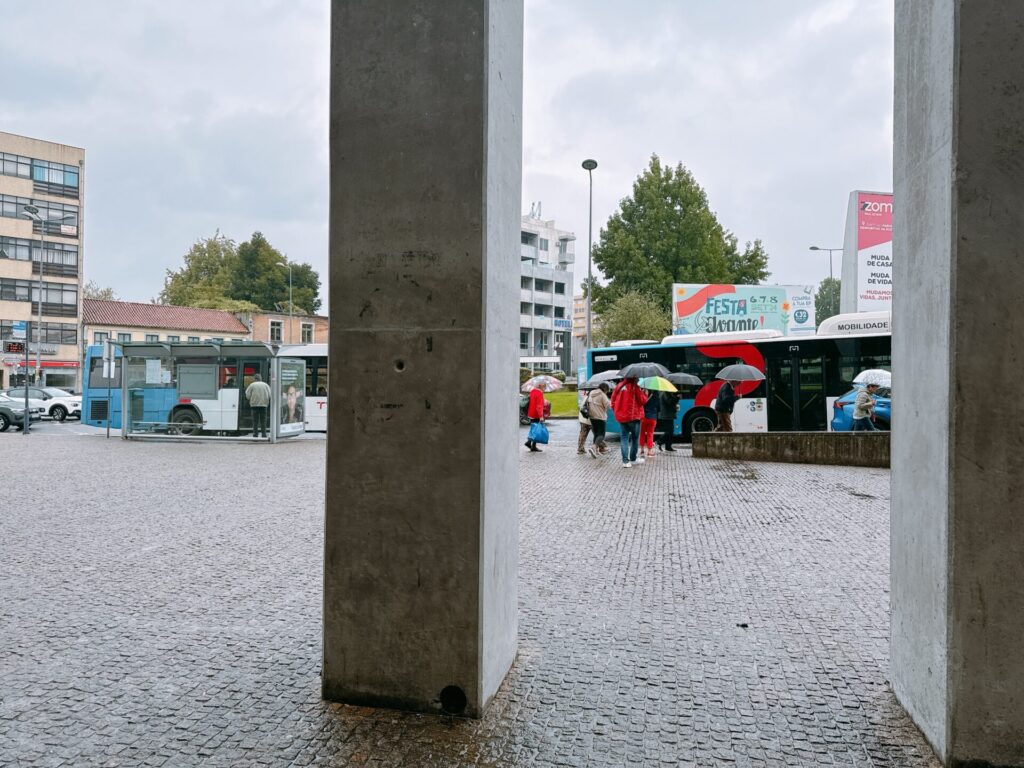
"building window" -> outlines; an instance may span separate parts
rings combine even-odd
[[[78,338],[78,333],[76,324],[43,322],[41,325],[35,321],[30,324],[31,332],[31,340],[35,342],[41,339],[44,344],[77,344]],[[13,336],[14,320],[0,320],[0,339],[7,339]]]
[[[78,198],[79,180],[79,167],[54,162],[32,159],[32,168],[33,191],[42,194],[72,198]]]
[[[521,244],[526,245],[531,245],[534,235],[525,232],[521,232]]]
[[[103,344],[109,337],[109,333],[105,332],[94,332],[94,344]]]
[[[521,277],[521,288],[529,291],[532,287],[533,280],[529,277]]]
[[[132,335],[130,332],[126,333],[122,332],[117,332],[117,338],[118,342],[132,342]]]
[[[526,302],[521,302],[520,307],[520,315],[527,315],[531,314],[531,304]]]
[[[200,341],[200,337],[196,336],[189,336],[188,339],[188,343],[199,343]]]
[[[73,205],[7,195],[0,195],[0,216],[9,218],[22,219],[25,206],[32,205],[38,208],[42,221],[33,220],[32,227],[35,234],[45,233],[51,235],[78,237],[78,220],[79,208]],[[64,215],[71,215],[68,220],[60,220]]]
[[[269,321],[269,338],[270,342],[282,342],[282,321]]]
[[[564,318],[564,308],[560,306],[554,306],[554,318]]]
[[[218,343],[222,344],[224,342],[224,338],[222,337],[212,337],[208,339],[209,342]]]
[[[178,343],[180,340],[180,336],[176,335],[168,335],[167,338],[167,342],[172,343]]]
[[[78,313],[78,290],[77,285],[43,282],[42,314],[63,317],[76,317]],[[0,278],[0,300],[11,301],[32,301],[32,313],[38,313],[39,290],[37,281]]]
[[[520,329],[520,342],[519,346],[521,351],[529,351],[529,331]]]
[[[312,323],[301,323],[301,343],[305,344],[309,344],[313,343],[314,327]]]
[[[44,241],[42,249],[43,259],[43,275],[51,275],[73,277],[78,276],[78,249],[77,245]],[[34,273],[39,274],[38,264],[40,251],[39,242],[21,238],[0,236],[0,258],[34,262]]]
[[[565,283],[554,282],[554,294],[565,295]]]
[[[145,334],[145,342],[159,342],[159,334]]]
[[[543,238],[539,238],[539,250],[545,252],[549,250],[549,241]]]

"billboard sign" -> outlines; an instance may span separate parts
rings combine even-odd
[[[888,193],[857,191],[851,192],[845,237],[841,312],[887,311],[891,309],[892,293],[892,255],[893,194]]]
[[[815,333],[814,285],[758,286],[723,284],[673,284],[672,323],[673,334],[683,335],[758,330],[776,330],[785,335],[810,335]]]

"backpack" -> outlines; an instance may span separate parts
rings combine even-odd
[[[589,400],[589,394],[588,394],[579,410],[580,414],[586,419],[590,419]]]

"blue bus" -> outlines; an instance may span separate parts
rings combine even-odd
[[[226,435],[245,434],[253,430],[253,413],[244,392],[257,376],[270,384],[276,376],[280,379],[279,407],[271,411],[272,421],[277,422],[277,435],[283,437],[304,431],[305,388],[306,366],[303,360],[277,358],[277,347],[250,342],[161,343],[157,342],[128,342],[114,345],[114,363],[111,371],[104,371],[102,344],[87,347],[83,370],[82,421],[87,424],[122,429],[122,413],[129,413],[131,433],[154,432],[191,436],[202,433]]]
[[[713,430],[718,422],[712,405],[722,382],[714,378],[719,370],[733,363],[747,363],[765,373],[765,381],[742,383],[737,391],[741,396],[733,412],[734,431],[829,431],[834,411],[841,397],[850,391],[853,378],[861,371],[870,368],[891,369],[891,335],[889,312],[839,315],[824,321],[814,336],[782,336],[777,330],[667,336],[660,342],[622,342],[588,351],[586,376],[619,369],[633,362],[657,362],[672,372],[684,372],[698,376],[704,383],[699,387],[682,388],[675,429],[678,441],[690,442],[693,432]],[[618,433],[618,426],[609,415],[608,431]]]

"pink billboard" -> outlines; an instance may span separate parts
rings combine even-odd
[[[856,312],[890,310],[892,297],[892,242],[893,198],[892,194],[856,192]]]

